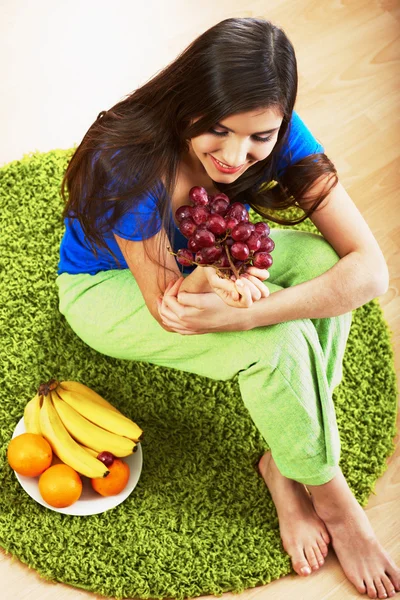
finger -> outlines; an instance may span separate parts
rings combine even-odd
[[[183,334],[187,334],[189,333],[194,334],[199,333],[192,330],[184,325],[172,312],[165,306],[160,314],[162,323],[176,332]]]
[[[215,294],[219,297],[220,297],[223,302],[228,305],[235,308],[244,308],[243,303],[241,303],[241,297],[239,293],[235,294],[237,295],[237,299],[235,300],[233,299],[232,294],[228,293],[223,290],[216,288],[215,290]]]
[[[268,270],[266,269],[261,269],[253,266],[249,266],[247,269],[246,273],[250,273],[249,274],[254,276],[261,280],[265,280],[265,279],[269,278],[270,275]]]
[[[209,277],[209,284],[217,288],[222,289],[228,292],[236,291],[235,290],[235,282],[218,276],[215,271],[213,268],[214,273],[211,273]]]
[[[242,276],[252,282],[258,289],[260,291],[261,297],[268,297],[270,292],[269,291],[268,287],[261,281],[257,277],[253,277],[253,276],[246,273]]]
[[[164,320],[168,319],[169,322],[174,322],[176,326],[177,325],[181,325],[182,324],[179,318],[164,304],[164,305],[160,307],[159,313],[162,320]]]
[[[179,292],[177,297],[180,304],[186,307],[194,308],[199,310],[203,310],[206,302],[206,297],[210,294],[206,293],[199,293]]]
[[[199,332],[192,331],[192,330],[180,327],[172,323],[167,320],[162,320],[163,325],[167,326],[168,328],[174,330],[172,331],[183,335],[191,335],[199,333]]]
[[[197,332],[187,329],[183,329],[172,324],[168,324],[167,322],[163,321],[162,320],[163,325],[164,325],[170,329],[172,333],[177,333],[181,335],[193,335],[198,334],[201,332]]]
[[[184,308],[180,304],[175,296],[165,296],[162,304],[161,311],[162,315],[168,314],[172,319],[172,315],[176,319],[181,320],[184,315]]]
[[[255,301],[259,300],[261,297],[261,290],[253,282],[250,278],[251,276],[247,277],[244,275],[240,277],[244,279],[245,286],[248,286],[250,290],[251,294],[252,300]]]
[[[164,294],[166,294],[170,296],[176,296],[182,283],[184,279],[184,277],[180,277],[175,281],[168,285]]]
[[[240,297],[238,301],[240,306],[247,307],[251,306],[253,302],[252,300],[250,288],[245,283],[240,281],[241,280],[236,280],[235,284],[240,295]]]

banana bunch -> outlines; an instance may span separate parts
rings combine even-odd
[[[24,421],[26,432],[40,434],[48,440],[54,453],[64,462],[80,473],[90,478],[106,477],[109,471],[102,461],[97,458],[100,453],[106,451],[117,457],[126,457],[137,450],[137,445],[142,438],[143,432],[141,428],[93,390],[79,382],[51,380],[47,383],[41,384],[35,397],[26,404],[24,412]]]

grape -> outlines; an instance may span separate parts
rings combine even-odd
[[[207,205],[209,201],[208,197],[208,193],[204,187],[196,186],[195,186],[190,189],[189,194],[189,199],[196,205],[203,206]]]
[[[202,256],[208,264],[212,264],[222,256],[222,250],[220,247],[214,246],[209,246],[211,247],[206,247],[201,249],[200,252]]]
[[[211,213],[215,213],[220,214],[224,216],[229,206],[229,201],[228,201],[223,198],[219,198],[220,195],[216,195],[210,205],[211,211]]]
[[[191,252],[187,249],[179,249],[177,253],[177,261],[181,264],[185,266],[189,266],[192,264],[193,260],[193,253]]]
[[[271,238],[267,237],[263,237],[262,236],[261,241],[260,251],[266,252],[268,253],[272,251],[275,247],[275,243],[274,242]]]
[[[225,252],[223,250],[222,256],[218,259],[215,261],[214,265],[218,267],[229,267],[230,265],[229,260]]]
[[[270,227],[264,222],[257,222],[259,223],[255,224],[255,231],[261,235],[264,236],[268,236],[270,232]]]
[[[236,242],[231,246],[230,250],[231,254],[234,258],[242,261],[246,260],[249,256],[250,255],[250,251],[246,243],[240,242]]]
[[[199,264],[207,264],[205,260],[201,251],[200,249],[195,255],[195,262]]]
[[[265,252],[257,252],[254,254],[253,261],[253,266],[257,267],[258,268],[265,269],[269,268],[272,264],[273,262],[272,258],[270,254]]]
[[[196,224],[191,218],[186,218],[181,221],[179,225],[179,229],[183,235],[187,238],[188,238],[192,235],[193,235],[196,230],[197,229]]]
[[[225,194],[221,192],[219,192],[214,196],[214,200],[221,199],[230,204],[230,200],[228,196]]]
[[[249,213],[242,202],[235,202],[231,203],[229,198],[225,193],[208,194],[205,188],[198,186],[190,188],[189,197],[192,205],[183,205],[176,210],[175,217],[180,231],[187,239],[187,247],[180,249],[176,253],[167,248],[175,256],[178,263],[183,266],[202,265],[209,265],[215,268],[220,276],[235,280],[248,270],[251,265],[263,269],[268,268],[274,263],[270,253],[275,247],[275,243],[269,236],[270,228],[267,222],[259,222],[254,224],[249,221]]]
[[[193,236],[191,236],[188,240],[187,246],[190,251],[195,253],[196,252],[199,250],[200,250],[200,248],[195,240]]]
[[[179,224],[183,219],[187,218],[191,218],[191,213],[192,207],[188,205],[183,205],[177,209],[175,213],[175,217]]]
[[[238,220],[239,222],[244,221],[248,221],[249,219],[248,212],[246,208],[243,203],[238,202],[234,202],[236,203],[231,204],[227,212],[226,216],[232,217]]]
[[[238,220],[232,217],[228,217],[228,215],[225,220],[226,220],[227,225],[227,229],[233,230],[234,228],[239,222]]]
[[[197,227],[196,231],[197,230],[203,230],[208,229],[206,223],[200,223]]]
[[[245,222],[242,222],[237,225],[234,228],[231,232],[231,237],[236,241],[245,241],[250,237],[251,233],[252,233],[250,224],[249,224]]]
[[[104,463],[106,467],[108,467],[112,465],[114,461],[115,457],[113,454],[107,451],[103,451],[97,455],[97,459]]]
[[[215,245],[215,238],[214,234],[210,231],[206,229],[197,229],[194,234],[194,238],[196,242],[200,248],[209,247]]]
[[[225,219],[219,214],[211,214],[206,222],[207,228],[213,233],[217,235],[221,235],[226,232],[227,226]]]
[[[261,244],[261,240],[259,236],[256,232],[255,232],[250,235],[250,237],[246,240],[246,244],[248,245],[250,251],[256,252],[256,251],[260,250]]]
[[[204,206],[197,205],[197,206],[191,208],[191,217],[196,224],[199,225],[202,223],[205,223],[210,215],[210,212],[208,208]]]

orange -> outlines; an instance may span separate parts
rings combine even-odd
[[[111,466],[107,467],[110,472],[106,477],[91,479],[91,483],[94,490],[103,496],[111,496],[120,493],[126,486],[128,482],[130,474],[130,470],[128,464],[118,458],[115,458]]]
[[[60,508],[64,508],[73,504],[80,498],[82,491],[82,481],[78,473],[68,465],[62,463],[56,464],[47,469],[39,478],[39,490],[43,500],[53,507]]]
[[[23,433],[13,438],[8,445],[7,454],[8,463],[12,469],[21,475],[31,477],[36,477],[45,471],[51,464],[53,455],[51,446],[47,440],[42,436],[38,434],[28,433]]]

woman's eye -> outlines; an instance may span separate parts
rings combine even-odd
[[[254,135],[253,137],[255,141],[260,142],[269,142],[272,138],[272,136],[269,136],[265,138],[259,137],[261,136]],[[229,133],[225,131],[223,132],[217,131],[211,128],[209,131],[215,135],[221,136],[225,136]]]
[[[228,132],[224,131],[226,132],[219,132],[211,128],[209,131],[214,134],[217,135],[223,136],[227,135]]]

